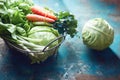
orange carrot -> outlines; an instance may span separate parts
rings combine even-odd
[[[31,10],[34,14],[36,14],[47,17],[52,19],[57,20],[57,17],[51,12],[39,6],[33,6],[32,5]]]
[[[37,21],[44,22],[52,22],[50,23],[55,22],[55,20],[42,16],[35,14],[29,14],[25,16],[27,17],[26,18],[30,21],[37,22]]]

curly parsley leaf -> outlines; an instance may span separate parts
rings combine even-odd
[[[58,12],[60,13],[56,14],[58,18],[58,19],[54,24],[54,28],[58,30],[60,32],[58,33],[64,34],[64,33],[68,34],[72,37],[74,37],[74,36],[77,32],[76,27],[77,29],[77,21],[74,16],[75,15],[68,13],[70,12]]]

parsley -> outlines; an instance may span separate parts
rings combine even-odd
[[[74,37],[74,35],[78,32],[76,31],[77,25],[77,21],[74,16],[75,15],[68,13],[70,12],[60,12],[57,14],[55,15],[59,18],[58,19],[54,24],[54,28],[58,30],[60,32],[58,33],[64,34],[64,33],[68,34],[72,37]]]

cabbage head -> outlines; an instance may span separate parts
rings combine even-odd
[[[32,62],[32,63],[36,63],[37,61],[37,63],[45,61],[48,57],[54,55],[55,54],[55,50],[57,51],[58,48],[54,49],[56,48],[53,48],[58,45],[61,41],[61,39],[58,40],[54,42],[45,49],[45,52],[42,52],[42,51],[45,47],[47,44],[61,36],[56,29],[46,26],[35,26],[29,31],[28,36],[29,37],[22,37],[22,38],[35,45],[40,45],[37,47],[38,46],[32,47],[34,46],[30,47],[32,46],[26,46],[32,51],[36,51],[34,53],[30,52],[32,53],[28,53],[28,55],[30,58]]]
[[[104,49],[108,47],[112,44],[114,37],[114,31],[110,24],[105,20],[101,18],[96,18],[89,20],[84,26],[82,30],[82,35],[83,43],[89,47],[96,50],[100,50],[99,51]]]

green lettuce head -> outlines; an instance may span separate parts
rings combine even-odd
[[[42,48],[37,47],[37,48],[34,47],[30,48],[30,50],[35,51],[40,51],[41,50],[42,51],[45,47],[45,46],[49,45],[47,44],[54,40],[58,38],[59,36],[60,38],[60,35],[57,30],[54,29],[50,27],[46,26],[36,26],[32,28],[29,33],[28,37],[23,37],[23,38],[32,43],[36,45],[42,46],[40,47]],[[54,42],[46,48],[44,52],[40,52],[30,53],[29,54],[30,59],[31,57],[32,63],[36,63],[37,61],[37,63],[45,61],[47,58],[55,53],[55,49],[57,51],[56,49],[58,49],[53,47],[57,46],[61,41],[61,39],[58,39],[58,40]],[[52,50],[49,50],[50,49]]]
[[[114,30],[113,29],[107,21],[101,18],[94,18],[96,19],[89,20],[84,26],[82,30],[82,37],[84,44],[93,49],[98,50],[99,50],[99,51],[104,49],[108,47],[112,44],[114,37]]]

